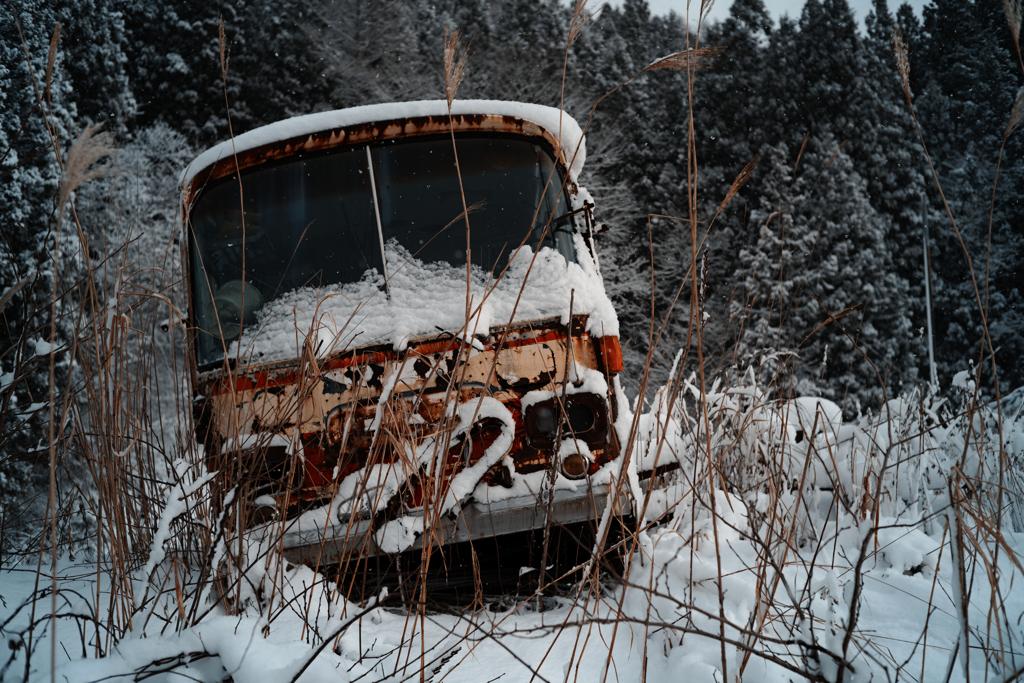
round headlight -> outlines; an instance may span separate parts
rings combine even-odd
[[[572,453],[563,458],[561,466],[562,472],[565,477],[571,479],[578,479],[582,478],[586,475],[589,468],[589,462],[586,457],[579,453]]]
[[[544,436],[553,438],[557,430],[557,414],[553,407],[549,406],[544,406],[537,409],[534,413],[534,423],[538,432]]]
[[[568,424],[573,433],[583,433],[588,431],[594,427],[596,417],[593,409],[588,405],[581,403],[572,403],[567,408],[567,418]]]

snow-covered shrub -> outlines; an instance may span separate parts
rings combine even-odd
[[[990,613],[953,604],[964,644],[988,653],[989,670],[1009,672],[1013,649],[1024,633],[1012,620],[1024,614],[1024,606],[1007,594],[1009,576],[1020,572],[1013,535],[1018,532],[1023,420],[1014,399],[1000,404],[979,402],[967,372],[958,377],[957,399],[949,403],[929,391],[914,390],[886,402],[879,410],[844,423],[840,407],[825,398],[774,401],[749,372],[739,386],[715,383],[704,393],[696,376],[674,378],[656,392],[649,412],[640,417],[635,447],[640,470],[662,470],[662,481],[645,497],[647,532],[641,534],[623,600],[633,618],[657,625],[648,650],[665,652],[671,661],[700,661],[721,674],[722,661],[742,671],[753,662],[788,668],[797,660],[802,674],[867,681],[885,663],[866,636],[874,617],[863,615],[871,583],[913,579],[927,598],[927,585],[942,576],[952,595],[986,602],[990,593],[1002,608]],[[942,669],[948,661],[932,654],[932,666]]]

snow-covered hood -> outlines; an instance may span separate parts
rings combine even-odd
[[[615,309],[608,298],[595,263],[581,236],[576,235],[578,263],[568,263],[553,249],[543,249],[535,259],[532,250],[525,248],[515,257],[504,279],[489,282],[485,274],[477,273],[471,285],[472,311],[470,320],[466,322],[466,271],[444,264],[423,264],[398,245],[388,245],[389,261],[403,265],[393,273],[390,282],[392,297],[389,301],[382,293],[383,278],[378,275],[353,283],[322,288],[305,287],[269,302],[259,314],[259,323],[246,330],[240,340],[232,342],[228,357],[241,357],[254,364],[299,358],[304,345],[312,343],[322,357],[365,346],[386,343],[401,351],[413,337],[431,334],[443,329],[471,340],[476,334],[486,334],[491,327],[557,316],[566,325],[572,314],[588,316],[587,331],[596,337],[619,336],[619,326]]]

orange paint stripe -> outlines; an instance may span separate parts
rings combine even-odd
[[[282,370],[264,370],[256,371],[234,379],[234,392],[255,391],[295,384],[298,380],[298,370]],[[326,361],[320,369],[324,372],[355,366],[385,363],[398,358],[398,352],[372,352],[338,357]],[[410,348],[408,353],[425,356],[454,350],[463,343],[457,339],[428,342]],[[562,331],[550,331],[535,337],[506,341],[503,348],[507,349],[518,348],[547,342],[564,340],[567,335]],[[213,380],[203,385],[205,395],[210,396],[227,393],[231,386],[231,377]],[[602,340],[611,339],[618,354],[619,370],[608,370],[612,372],[621,371],[621,353],[618,349],[618,338],[606,337],[598,340],[599,348]],[[491,346],[484,350],[491,350]]]
[[[298,380],[298,372],[294,370],[260,370],[235,378],[234,391],[252,391],[295,384]],[[355,365],[382,364],[394,358],[396,354],[383,352],[372,352],[330,359],[320,369],[325,372]],[[228,392],[231,384],[231,377],[215,380],[205,383],[202,387],[207,390],[206,395],[218,395]]]

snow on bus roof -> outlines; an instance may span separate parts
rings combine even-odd
[[[408,102],[375,104],[298,116],[269,124],[244,133],[218,144],[199,155],[186,169],[181,177],[182,185],[187,185],[197,173],[229,155],[284,140],[310,135],[324,131],[382,121],[398,120],[410,118],[448,115],[447,100],[427,100]],[[493,100],[455,100],[452,104],[452,115],[485,115],[512,116],[538,125],[557,137],[561,129],[561,145],[568,158],[573,159],[569,173],[575,181],[585,161],[585,145],[579,124],[569,114],[548,106],[518,102]],[[578,145],[579,151],[573,157]]]

